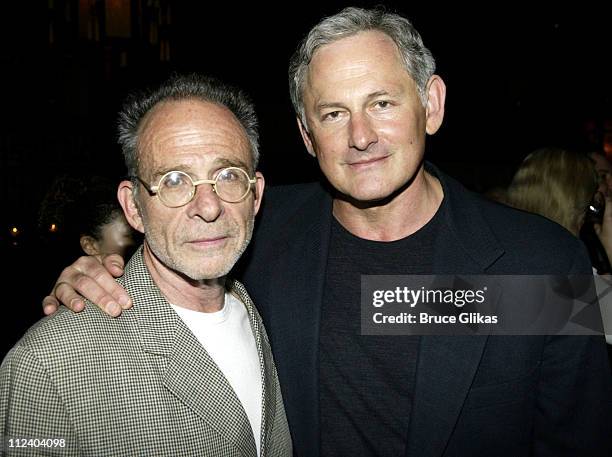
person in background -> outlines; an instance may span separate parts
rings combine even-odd
[[[577,237],[584,222],[585,218],[598,187],[598,179],[592,162],[587,156],[577,153],[557,148],[543,148],[535,151],[527,156],[519,167],[506,191],[504,203],[515,208],[542,215],[562,226]]]
[[[595,203],[597,212],[590,215],[581,231],[581,237],[587,246],[594,266],[600,275],[605,278],[608,283],[612,283],[612,268],[609,261],[612,256],[612,165],[604,154],[600,152],[593,152],[588,155],[593,160],[599,179],[598,191],[599,197]],[[612,308],[608,308],[604,315],[604,321],[612,330]],[[608,345],[608,354],[612,365],[612,332],[608,331],[606,337]]]
[[[595,165],[595,169],[598,175],[599,179],[599,186],[598,191],[605,195],[612,195],[612,165],[606,155],[599,151],[595,151],[588,154],[593,161]]]
[[[596,197],[609,200],[612,195],[605,188],[606,180],[601,178],[603,171],[597,170],[593,160],[586,155],[557,148],[543,148],[535,151],[526,157],[518,169],[505,193],[505,203],[513,207],[541,215],[561,225],[577,237],[582,233],[585,222],[593,224],[590,213]],[[593,226],[598,237],[604,242],[603,246],[612,252],[612,234],[610,230],[612,226],[612,212],[606,207],[606,217],[602,212],[601,217]],[[612,362],[612,335],[610,331],[612,324],[607,317],[608,313],[604,311],[604,324],[606,328],[609,357]],[[594,267],[594,274],[598,274],[608,282],[612,281],[610,274],[602,274]]]
[[[600,152],[592,152],[588,154],[594,164],[599,180],[598,192],[595,197],[591,205],[591,211],[587,212],[587,217],[580,233],[580,237],[584,242],[587,248],[594,269],[601,275],[612,275],[612,267],[610,260],[612,253],[611,247],[612,243],[610,230],[602,230],[602,225],[606,206],[606,202],[612,195],[612,166],[606,156]]]
[[[128,223],[117,198],[117,187],[115,182],[103,176],[77,177],[65,175],[55,180],[42,201],[39,216],[39,227],[44,231],[51,229],[55,242],[60,243],[72,255],[76,254],[77,246],[87,255],[101,255],[118,254],[125,258],[131,257],[133,250],[140,240],[140,236]]]

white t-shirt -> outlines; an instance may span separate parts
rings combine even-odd
[[[261,438],[262,392],[260,362],[254,337],[245,305],[231,294],[226,293],[224,307],[219,311],[211,313],[194,311],[177,306],[171,305],[217,365],[233,389],[241,403],[250,422],[255,440],[258,455],[260,454]]]

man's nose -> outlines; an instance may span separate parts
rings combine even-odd
[[[213,186],[205,183],[196,187],[194,198],[190,203],[189,214],[192,217],[198,216],[207,222],[213,222],[220,216],[223,210],[223,202],[214,191]]]
[[[377,134],[372,124],[372,120],[362,113],[356,113],[351,116],[349,127],[349,146],[360,150],[364,151],[372,144],[376,143],[378,140]]]

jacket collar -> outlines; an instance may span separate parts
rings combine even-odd
[[[502,246],[483,216],[479,206],[482,197],[471,192],[454,179],[444,174],[433,164],[425,162],[425,170],[438,179],[442,186],[445,202],[441,207],[444,226],[437,244],[437,252],[434,264],[436,274],[453,274],[457,273],[466,274],[470,273],[475,274],[483,273],[505,253]]]
[[[159,368],[164,387],[222,436],[229,440],[246,456],[256,456],[256,449],[251,427],[243,407],[223,374],[196,338],[172,308],[153,280],[145,264],[142,245],[127,264],[124,275],[119,281],[130,293],[134,306],[128,312],[133,313],[139,332],[143,351],[149,355],[152,365]],[[229,291],[239,299],[246,307],[257,348],[262,376],[263,403],[261,455],[271,434],[276,412],[276,394],[272,356],[268,343],[264,344],[261,321],[243,285],[237,281],[229,280],[227,286]]]

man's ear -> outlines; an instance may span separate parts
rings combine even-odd
[[[437,75],[433,75],[429,80],[427,84],[426,126],[426,132],[431,135],[437,131],[441,125],[443,120],[446,91],[446,87],[442,79]]]
[[[96,255],[100,254],[98,242],[92,236],[86,235],[82,235],[80,238],[80,245],[85,254],[90,255]]]
[[[265,180],[263,174],[257,171],[255,174],[256,179],[255,188],[254,211],[255,216],[258,212],[262,201],[265,185]]]
[[[122,208],[125,216],[128,222],[133,228],[141,233],[144,233],[144,226],[142,222],[142,219],[135,201],[133,184],[130,180],[125,180],[120,182],[117,193],[117,197]]]
[[[302,137],[304,143],[308,151],[308,153],[314,157],[316,157],[313,146],[310,134],[303,124],[299,116],[297,118],[298,127]]]

